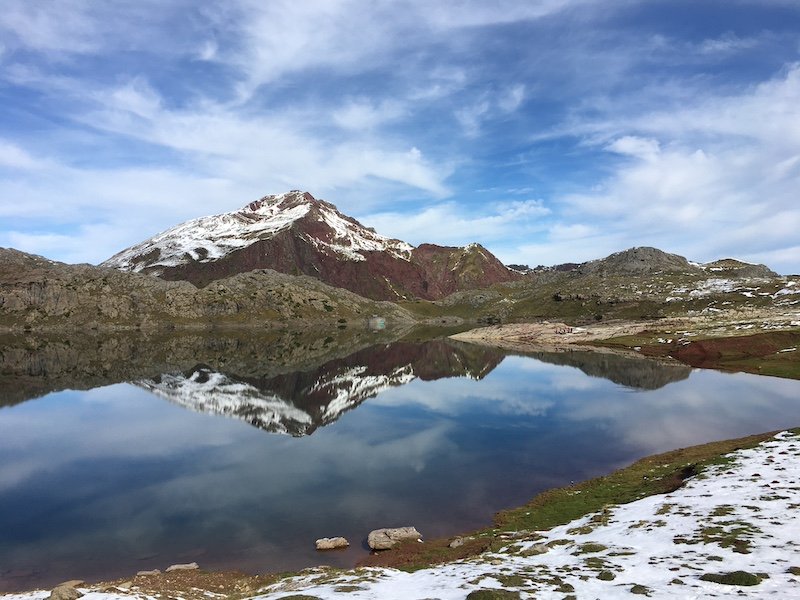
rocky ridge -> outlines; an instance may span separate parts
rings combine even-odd
[[[221,279],[201,289],[186,281],[166,281],[150,275],[88,265],[70,265],[9,249],[0,249],[0,328],[12,329],[73,328],[150,328],[176,325],[202,327],[248,323],[270,326],[291,322],[295,324],[334,323],[338,320],[362,320],[375,313],[397,322],[414,320],[407,312],[391,303],[372,301],[343,289],[332,287],[313,277],[297,277],[269,270],[256,270]]]
[[[618,319],[628,320],[688,316],[744,321],[781,316],[787,326],[800,320],[800,276],[778,276],[765,266],[726,259],[702,265],[653,248],[634,248],[570,269],[536,269],[488,287],[482,287],[483,262],[494,258],[477,245],[444,255],[436,247],[423,244],[411,251],[417,263],[400,260],[408,269],[425,262],[427,271],[443,282],[447,273],[458,273],[459,285],[468,286],[435,301],[423,300],[374,301],[310,276],[296,276],[260,269],[215,280],[200,288],[186,281],[166,281],[155,275],[87,265],[67,265],[13,250],[0,249],[0,329],[35,329],[199,327],[252,325],[275,326],[366,322],[369,316],[379,315],[391,323],[517,322],[557,319],[573,325],[599,320]],[[341,277],[349,277],[351,265],[368,265],[370,261],[338,260],[332,266]],[[388,280],[356,273],[351,281],[384,286]],[[387,252],[376,252],[383,260],[393,255]]]

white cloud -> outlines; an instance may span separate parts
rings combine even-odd
[[[101,103],[109,105],[120,111],[124,111],[143,118],[152,118],[156,116],[161,108],[161,99],[159,95],[143,77],[137,77],[123,85],[114,89],[100,93],[98,99]]]
[[[556,223],[548,230],[551,241],[574,240],[583,239],[598,233],[596,228],[591,226],[580,223],[565,224],[561,223]]]
[[[480,133],[480,128],[482,121],[490,114],[490,103],[485,99],[473,104],[458,109],[455,113],[456,118],[463,130],[464,135],[468,137],[477,137]]]
[[[758,40],[751,38],[742,38],[731,32],[729,32],[719,37],[707,39],[702,42],[698,48],[699,52],[706,54],[726,54],[743,50],[749,49],[757,45]]]
[[[653,139],[647,139],[634,136],[624,136],[615,140],[606,146],[607,150],[624,155],[628,155],[646,160],[652,160],[660,153],[660,145],[658,141]]]
[[[414,244],[429,242],[444,244],[460,245],[473,241],[486,243],[507,236],[509,228],[515,228],[524,232],[542,228],[541,218],[545,217],[551,212],[541,200],[525,200],[527,201],[495,202],[482,211],[467,210],[456,202],[450,201],[429,206],[413,214],[387,212],[367,215],[361,221],[388,236],[399,238]]]
[[[25,150],[13,143],[0,139],[0,168],[3,167],[22,170],[31,170],[44,168],[48,165],[48,161],[35,158]]]
[[[93,20],[88,13],[86,2],[75,1],[67,2],[63,1],[45,3],[10,0],[4,3],[3,9],[0,13],[0,31],[13,35],[15,44],[41,51],[55,52],[60,51],[75,53],[83,53],[96,50],[98,45],[95,35]]]
[[[239,6],[242,16],[239,25],[244,43],[229,59],[247,75],[239,91],[242,98],[249,98],[259,86],[273,81],[287,73],[322,67],[333,68],[346,72],[375,65],[393,51],[412,47],[422,39],[432,36],[440,38],[457,30],[542,18],[579,5],[589,4],[592,0],[540,0],[536,2],[521,2],[510,0],[488,4],[480,1],[449,0],[445,2],[432,3],[421,0],[405,0],[390,4],[353,0],[311,0],[301,3],[284,0],[266,3],[255,0],[240,0]]]
[[[342,128],[360,131],[371,129],[397,118],[404,114],[406,109],[397,101],[383,101],[379,103],[372,102],[367,98],[352,99],[339,108],[334,110],[332,117],[334,122]]]
[[[508,113],[516,111],[522,103],[525,97],[525,86],[522,84],[517,84],[508,89],[504,95],[498,99],[498,105],[501,110]]]
[[[205,61],[210,61],[214,60],[217,56],[219,48],[217,42],[214,40],[206,40],[201,46],[197,52],[197,56],[198,60]]]

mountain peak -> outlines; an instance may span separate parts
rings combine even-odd
[[[319,202],[312,194],[299,190],[292,190],[285,193],[265,196],[258,200],[252,202],[245,206],[241,211],[254,213],[267,216],[273,215],[281,211],[301,206],[312,205]]]
[[[236,211],[190,220],[118,253],[101,265],[128,271],[151,273],[170,280],[187,280],[201,287],[214,280],[257,269],[270,269],[291,274],[305,274],[374,299],[423,298],[436,299],[460,289],[485,286],[517,278],[481,245],[473,244],[462,249],[423,245],[417,248],[400,240],[385,237],[339,211],[336,206],[301,190],[294,190],[280,194],[265,196]]]

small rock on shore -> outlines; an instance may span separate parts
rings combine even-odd
[[[52,590],[48,600],[76,600],[84,595],[72,585],[61,585],[56,587]]]
[[[197,562],[193,562],[191,563],[181,564],[177,564],[169,566],[166,570],[166,572],[170,572],[184,570],[195,570],[200,568]]]
[[[325,538],[317,539],[315,543],[317,550],[329,550],[347,547],[350,545],[347,539],[343,537],[334,537],[332,538]]]
[[[368,544],[371,549],[376,550],[382,550],[390,548],[402,541],[409,540],[420,540],[421,534],[417,531],[415,527],[401,527],[399,528],[384,528],[371,531],[368,536]]]

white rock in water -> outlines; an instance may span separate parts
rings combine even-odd
[[[384,528],[371,531],[368,536],[368,544],[371,549],[376,550],[380,550],[389,549],[401,541],[410,540],[420,540],[421,534],[417,531],[415,527],[401,527],[399,528]]]
[[[341,548],[348,547],[349,543],[347,539],[343,537],[334,537],[332,538],[325,538],[317,539],[315,543],[317,550],[328,550]]]
[[[183,570],[194,570],[199,569],[199,565],[195,562],[190,563],[182,564],[177,564],[169,566],[166,570],[166,572],[169,572]]]

